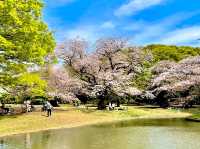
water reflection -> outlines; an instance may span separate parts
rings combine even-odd
[[[199,123],[188,122],[181,120],[136,120],[132,121],[126,121],[118,123],[102,125],[98,125],[78,128],[57,130],[34,133],[7,137],[0,139],[0,149],[105,149],[103,148],[110,149],[196,149],[200,148],[200,127]]]

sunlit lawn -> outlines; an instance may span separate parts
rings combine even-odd
[[[187,111],[193,115],[188,118],[190,119],[194,119],[192,120],[200,121],[200,108],[192,108],[194,109],[190,109]]]
[[[159,109],[155,109],[132,107],[126,107],[125,110],[121,110],[107,111],[109,110],[102,111],[96,110],[96,107],[91,107],[87,108],[83,106],[77,108],[70,105],[62,105],[61,107],[55,108],[53,112],[52,117],[46,117],[46,113],[40,112],[40,108],[38,108],[37,112],[33,112],[31,113],[14,116],[0,116],[0,136],[11,134],[14,134],[28,132],[43,130],[59,128],[67,128],[80,126],[85,125],[98,123],[109,122],[119,120],[137,118],[168,118],[185,117],[190,115],[188,113],[180,112],[176,110]]]

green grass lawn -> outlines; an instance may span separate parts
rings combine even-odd
[[[200,113],[198,114],[194,114],[190,117],[192,118],[197,119],[200,121]]]
[[[46,113],[40,112],[39,107],[36,112],[12,116],[0,116],[0,136],[2,136],[21,133],[32,132],[43,130],[63,128],[68,128],[80,126],[93,124],[100,123],[116,121],[129,119],[142,118],[180,118],[190,116],[190,114],[186,112],[181,112],[176,110],[160,109],[153,109],[137,107],[127,107],[126,110],[102,111],[96,110],[96,107],[88,107],[90,108],[81,107],[77,108],[70,105],[62,105],[62,106],[54,109],[52,117],[46,117]]]
[[[200,122],[200,108],[196,108],[192,109],[189,109],[188,112],[190,112],[192,115],[187,119],[191,120],[198,121]]]

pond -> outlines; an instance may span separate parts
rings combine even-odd
[[[184,120],[178,119],[162,119],[160,120],[136,120],[114,123],[81,127],[69,129],[65,129],[46,131],[34,133],[30,133],[1,138],[0,139],[0,149],[200,149],[200,123],[190,122]]]

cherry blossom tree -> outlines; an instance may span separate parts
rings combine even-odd
[[[112,100],[110,95],[120,97],[129,92],[131,85],[131,82],[136,72],[137,74],[142,67],[143,60],[146,58],[144,52],[142,52],[142,48],[137,47],[129,48],[126,47],[127,41],[123,39],[119,38],[107,38],[103,39],[97,40],[94,52],[85,55],[86,44],[85,40],[79,40],[75,39],[69,40],[65,46],[66,48],[57,49],[58,56],[68,65],[67,70],[71,75],[79,77],[78,82],[82,83],[82,88],[78,91],[89,96],[95,98],[99,99],[98,108],[101,109],[105,108],[105,101]],[[66,76],[65,78],[66,80],[61,80],[62,84],[70,84]],[[62,72],[60,76],[64,75],[62,78],[67,75]],[[61,86],[58,88],[66,88],[65,86]],[[83,52],[84,54],[79,54]]]
[[[49,95],[52,96],[58,96],[63,99],[70,102],[77,99],[75,95],[76,92],[82,87],[80,81],[77,79],[73,77],[69,77],[71,76],[62,68],[51,68],[49,75],[49,79],[48,83],[49,89]]]
[[[199,93],[195,92],[191,92],[193,87],[194,88],[200,85],[200,56],[195,56],[197,57],[190,57],[183,60],[177,63],[173,62],[165,61],[160,62],[158,65],[153,68],[153,72],[155,73],[155,77],[152,81],[151,89],[152,89],[155,95],[159,98],[164,100],[165,99],[167,100],[171,98],[179,98],[183,102],[188,102],[192,100],[194,96],[195,96]],[[182,99],[186,98],[185,99],[185,100]]]
[[[59,58],[64,60],[65,63],[71,66],[72,66],[73,62],[77,59],[82,59],[85,55],[85,49],[86,49],[88,45],[86,41],[85,40],[78,37],[77,37],[73,39],[70,39],[62,43],[57,46],[56,54]]]
[[[114,55],[125,47],[127,43],[127,41],[121,38],[104,38],[97,40],[96,45],[96,52],[100,57],[107,58],[109,62],[111,69],[114,70],[115,68],[115,64],[113,62],[113,57]]]

